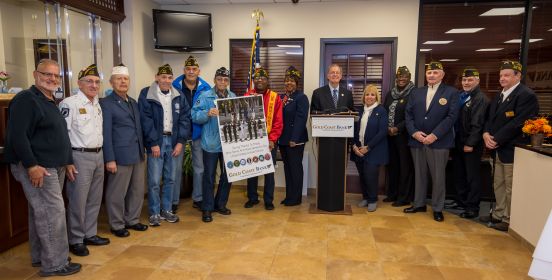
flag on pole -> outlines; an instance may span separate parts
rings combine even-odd
[[[258,15],[257,17],[257,21],[253,39],[252,44],[249,67],[250,65],[248,79],[247,83],[248,91],[253,89],[254,87],[253,80],[253,76],[256,68],[260,67],[260,28],[259,21],[260,17]]]

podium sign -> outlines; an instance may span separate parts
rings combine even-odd
[[[312,137],[327,137],[348,138],[352,138],[354,133],[354,116],[313,116],[311,119]]]

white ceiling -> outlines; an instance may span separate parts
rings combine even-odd
[[[279,3],[291,3],[291,0],[152,0],[161,5],[187,5],[208,4],[256,4]],[[299,0],[299,4],[306,2],[336,2],[341,0]],[[356,0],[359,1],[367,1],[365,0]]]

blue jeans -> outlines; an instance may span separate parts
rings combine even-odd
[[[153,157],[151,153],[148,153],[147,169],[148,181],[148,206],[150,214],[151,215],[159,214],[161,209],[169,211],[172,209],[172,199],[176,167],[174,163],[174,159],[171,154],[173,150],[171,136],[163,136],[163,140],[160,149],[160,156],[156,158]],[[161,176],[163,176],[163,187],[161,197],[160,196],[160,190]]]
[[[273,200],[275,184],[274,173],[264,174],[264,193],[263,197],[264,199],[264,203],[267,204],[273,203]],[[258,201],[257,185],[258,187],[258,175],[257,177],[247,178],[247,196],[250,201]],[[271,152],[272,160],[275,165],[276,148],[274,148]]]
[[[193,183],[192,200],[197,202],[202,201],[202,179],[204,171],[203,160],[203,150],[201,146],[201,138],[197,138],[199,139],[193,140],[191,149],[192,153],[193,178]]]
[[[180,154],[178,156],[173,158],[173,162],[175,166],[175,183],[173,188],[172,203],[174,205],[178,205],[180,201],[180,194],[182,186],[183,160],[185,145],[187,144],[183,144],[182,150]]]
[[[222,152],[214,153],[203,151],[203,159],[204,169],[202,193],[203,200],[202,201],[202,211],[213,211],[216,209],[221,209],[225,208],[228,201],[229,194],[231,185],[228,181],[224,164],[223,156]],[[217,168],[217,162],[220,166],[221,172],[216,196],[213,197],[214,193],[214,184]]]

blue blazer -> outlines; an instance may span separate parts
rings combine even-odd
[[[357,156],[354,152],[351,152],[351,160],[356,161],[365,161],[374,165],[385,165],[389,162],[387,137],[388,131],[388,113],[381,104],[374,108],[369,118],[365,129],[364,140],[364,145],[369,147],[369,152],[361,158]],[[354,136],[353,140],[355,145],[358,147],[362,146],[359,139],[360,125],[360,121],[364,113],[364,106],[357,108],[359,115],[359,120],[355,122],[354,131]]]
[[[306,143],[308,140],[308,134],[306,126],[309,110],[309,101],[307,97],[303,92],[296,91],[290,95],[288,102],[283,109],[283,114],[284,124],[282,133],[278,141],[279,145],[288,146],[290,141],[297,143]]]
[[[164,126],[164,112],[161,103],[156,96],[157,88],[156,83],[141,90],[138,101],[138,105],[140,112],[140,117],[143,128],[144,138],[144,144],[147,152],[151,152],[151,147],[156,146],[162,147],[162,143]],[[173,125],[171,129],[171,140],[173,148],[178,143],[184,144],[187,140],[191,139],[191,120],[190,107],[186,99],[178,89],[172,87],[173,90],[171,104],[172,119]]]
[[[438,139],[428,147],[438,149],[446,149],[454,147],[454,140],[455,136],[453,127],[458,115],[459,108],[458,104],[460,94],[457,89],[441,83],[438,88],[428,110],[426,112],[426,99],[428,87],[427,86],[414,89],[407,104],[405,118],[407,131],[409,135],[409,147],[422,148],[424,145],[412,137],[415,132],[422,131],[428,135],[433,133]]]
[[[137,103],[134,99],[129,96],[128,98],[131,104],[130,108],[123,99],[114,93],[100,100],[100,105],[102,109],[103,117],[103,135],[104,141],[103,146],[104,162],[116,161],[117,165],[133,165],[144,159],[144,150],[141,125],[140,120],[140,115]]]

